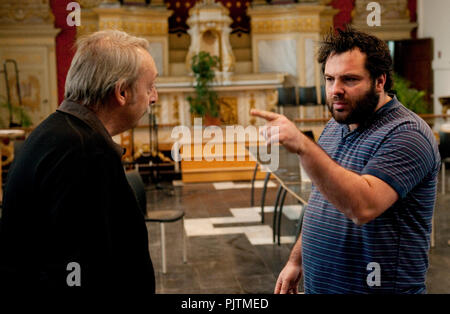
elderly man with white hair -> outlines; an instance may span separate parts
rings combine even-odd
[[[10,169],[5,189],[0,234],[0,285],[10,286],[65,287],[77,286],[98,288],[137,287],[150,293],[155,292],[155,278],[148,247],[148,236],[144,218],[126,178],[121,161],[123,149],[112,140],[112,136],[134,127],[147,111],[149,104],[156,102],[158,96],[154,85],[157,74],[155,63],[148,51],[149,43],[145,39],[134,37],[120,31],[107,30],[94,33],[78,40],[76,52],[66,79],[65,98],[57,110],[46,119],[30,134]]]

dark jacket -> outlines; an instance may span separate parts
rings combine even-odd
[[[100,287],[129,289],[134,287],[154,293],[155,285],[153,268],[149,253],[147,231],[143,215],[125,176],[121,161],[121,149],[112,140],[103,126],[93,113],[77,104],[65,101],[56,112],[52,114],[30,134],[16,158],[8,174],[4,194],[2,219],[0,227],[0,285],[67,287],[67,279],[74,279],[74,268],[67,266],[73,262],[79,263],[81,274],[81,287]]]

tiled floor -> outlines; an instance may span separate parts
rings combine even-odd
[[[259,210],[250,208],[250,188],[216,190],[211,182],[204,184],[191,184],[178,187],[167,185],[161,190],[156,190],[149,186],[148,199],[148,208],[166,209],[171,208],[183,209],[186,213],[185,220],[186,233],[188,234],[188,263],[182,264],[182,253],[181,222],[168,223],[166,228],[168,271],[165,275],[161,273],[160,234],[157,224],[148,224],[151,256],[155,267],[158,293],[272,293],[277,276],[289,254],[291,244],[272,245],[272,214],[269,207],[265,217],[265,224],[262,225]],[[292,236],[295,230],[295,221],[284,217],[282,224],[282,235]],[[276,188],[269,188],[266,204],[274,203]],[[263,228],[266,232],[256,232],[256,236],[246,236],[257,228]],[[262,188],[255,189],[255,196],[259,203]],[[293,199],[287,198],[285,203],[296,205]],[[251,240],[268,243],[252,245]],[[286,213],[295,212],[295,207]],[[236,233],[228,233],[230,228]]]
[[[148,223],[150,250],[155,269],[157,285],[157,293],[272,293],[278,275],[288,258],[295,231],[295,220],[292,220],[299,208],[294,198],[288,195],[284,204],[294,205],[283,216],[281,236],[286,236],[283,243],[279,246],[271,242],[272,219],[273,215],[269,207],[265,214],[265,224],[261,224],[259,209],[250,208],[250,188],[245,185],[228,189],[216,189],[212,183],[187,184],[180,186],[174,186],[168,182],[162,185],[164,189],[155,189],[152,184],[148,184],[148,209],[166,209],[173,208],[185,210],[185,228],[188,235],[188,263],[182,264],[182,253],[181,222],[168,223],[166,229],[168,270],[166,274],[161,273],[160,230],[157,224]],[[427,278],[427,288],[429,293],[450,293],[450,211],[450,186],[447,195],[438,194],[435,215],[436,246],[430,250],[430,265]],[[277,187],[270,187],[267,194],[266,205],[274,204]],[[256,188],[255,193],[256,206],[260,204],[261,188]]]

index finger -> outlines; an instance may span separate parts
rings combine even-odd
[[[289,282],[286,280],[285,279],[282,283],[281,289],[280,290],[280,294],[287,294],[289,290]]]
[[[280,279],[278,279],[275,286],[274,293],[275,294],[279,294],[281,289],[282,283]]]
[[[254,116],[262,118],[268,121],[276,120],[275,119],[279,116],[278,114],[273,112],[265,111],[254,109],[253,108],[250,112],[251,115]]]

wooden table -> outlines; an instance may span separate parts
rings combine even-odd
[[[4,139],[8,139],[12,140],[25,135],[25,131],[24,130],[16,129],[0,129],[0,201],[1,203],[3,197],[2,184],[2,172],[1,170],[2,166],[1,153]]]

